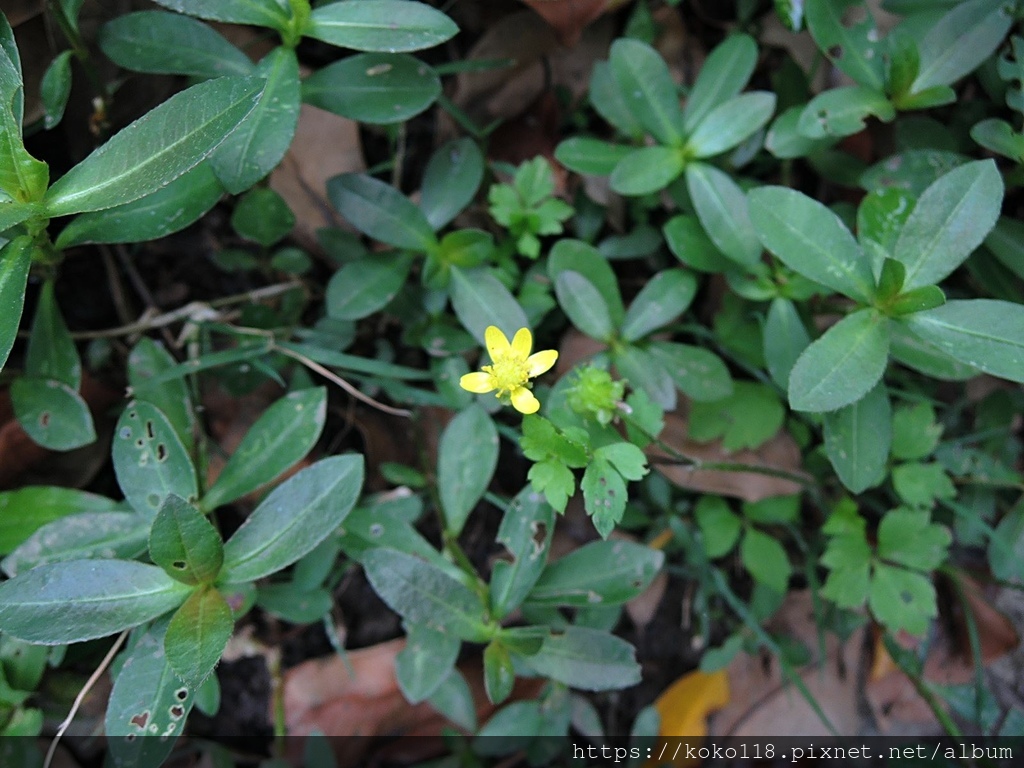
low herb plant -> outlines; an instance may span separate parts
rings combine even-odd
[[[24,148],[22,67],[11,27],[0,15],[0,357],[16,421],[39,446],[65,452],[100,439],[83,395],[81,354],[55,297],[65,260],[94,244],[137,243],[176,233],[223,204],[241,246],[215,254],[218,269],[288,278],[263,290],[272,307],[233,297],[169,314],[183,328],[180,356],[144,335],[123,359],[128,394],[110,438],[116,497],[53,486],[27,486],[0,493],[2,735],[39,735],[44,719],[29,697],[69,645],[117,635],[105,724],[114,764],[157,766],[169,755],[193,707],[212,714],[220,706],[216,667],[238,623],[255,609],[295,624],[321,623],[343,653],[330,613],[342,573],[361,567],[378,596],[399,615],[409,641],[396,660],[397,682],[409,702],[428,702],[467,734],[603,736],[594,693],[630,688],[642,678],[621,610],[663,571],[694,584],[694,640],[705,672],[723,668],[739,653],[768,649],[829,728],[833,727],[796,672],[809,654],[762,628],[793,589],[811,588],[819,630],[845,637],[854,626],[873,621],[897,664],[926,688],[944,727],[957,733],[937,698],[980,723],[993,695],[978,684],[973,707],[922,680],[920,660],[895,643],[896,632],[926,635],[938,617],[937,581],[961,595],[963,554],[981,553],[993,581],[1020,584],[1024,526],[1017,426],[1024,372],[1024,227],[1019,220],[1021,79],[1015,2],[883,2],[899,21],[884,34],[859,1],[774,4],[783,22],[819,47],[817,66],[833,65],[854,83],[812,92],[810,72],[758,40],[761,21],[749,6],[682,89],[653,41],[649,0],[640,0],[628,31],[593,68],[588,92],[553,157],[569,171],[599,180],[626,203],[624,223],[580,187],[571,204],[557,192],[550,159],[536,158],[513,167],[487,161],[486,133],[441,95],[440,77],[473,63],[430,66],[408,54],[452,39],[458,28],[442,11],[413,0],[365,0],[312,5],[305,0],[157,0],[164,9],[111,18],[98,34],[101,53],[128,71],[188,76],[194,82],[106,140],[58,179]],[[296,216],[264,180],[292,144],[302,102],[372,125],[400,124],[438,102],[469,132],[431,152],[413,196],[381,178],[393,165],[331,178],[324,197],[351,229],[318,233],[333,272],[319,292],[314,257],[288,240]],[[448,411],[436,448],[417,465],[381,464],[390,492],[364,493],[364,457],[354,451],[299,464],[328,443],[328,402],[344,397],[403,419]],[[271,379],[287,391],[256,420],[213,481],[207,480],[216,445],[203,424],[199,395],[213,377],[234,393]],[[96,75],[72,1],[51,9],[68,42],[43,79],[46,130],[62,121],[75,59]],[[551,553],[556,528],[575,498],[594,531],[591,541],[558,558]],[[271,50],[255,63],[206,21],[263,27],[275,36]],[[707,492],[699,474],[762,476],[784,489],[769,497]],[[499,711],[482,724],[459,659],[467,647],[482,649],[484,692]],[[297,48],[308,39],[358,52],[301,76]],[[489,515],[500,518],[487,564],[465,549],[468,529]],[[860,133],[875,143],[874,166],[846,152],[840,140]],[[773,440],[792,446],[799,459],[782,467],[756,453]],[[510,701],[517,676],[545,680],[537,698]],[[239,529],[225,536],[224,511],[255,505]],[[557,759],[553,740],[530,745],[532,762]],[[657,716],[641,711],[633,735],[657,733]],[[247,304],[237,319],[222,319],[214,305]],[[963,383],[981,377],[988,395],[971,397]],[[693,445],[716,443],[714,462]],[[99,82],[103,105],[117,94]]]

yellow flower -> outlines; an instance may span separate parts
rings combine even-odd
[[[460,386],[468,391],[481,394],[497,390],[496,397],[502,398],[506,393],[514,408],[524,414],[531,414],[539,411],[540,403],[530,390],[529,379],[540,375],[549,370],[557,360],[558,352],[554,350],[544,350],[531,355],[532,337],[530,329],[522,328],[515,334],[511,344],[499,328],[490,325],[485,332],[485,342],[493,364],[482,366],[482,371],[470,373],[461,377]]]

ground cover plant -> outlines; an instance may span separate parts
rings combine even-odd
[[[17,21],[0,15],[0,453],[0,735],[63,735],[100,679],[110,680],[92,717],[113,765],[157,766],[190,753],[229,763],[240,756],[216,743],[232,681],[225,670],[254,647],[266,677],[264,758],[284,758],[287,734],[416,731],[417,720],[357,722],[299,701],[309,656],[334,658],[345,681],[382,673],[406,702],[438,713],[454,766],[516,755],[534,765],[568,760],[562,735],[620,744],[642,737],[707,735],[709,712],[741,698],[743,664],[775,669],[775,682],[807,709],[814,732],[856,736],[865,724],[840,713],[811,679],[852,648],[912,687],[933,725],[951,735],[1021,735],[1024,712],[986,668],[1018,641],[1014,624],[991,605],[1018,595],[1024,575],[1020,416],[1024,395],[1024,229],[1019,188],[1024,151],[1022,7],[1006,0],[740,2],[725,10],[694,1],[496,3],[491,9],[407,0],[166,0],[115,15],[81,0],[58,0],[40,10],[55,50],[17,44]],[[295,168],[318,114],[353,135],[360,161],[313,184]],[[947,642],[965,659],[963,680],[934,677],[934,648]],[[527,72],[543,76],[515,112],[505,104]],[[341,148],[323,139],[311,165],[331,167]],[[9,759],[35,759],[33,740],[6,742]],[[783,620],[804,605],[809,633],[799,638]],[[586,77],[566,77],[558,67],[575,55]],[[742,711],[715,733],[744,732]],[[679,39],[702,55],[685,67]]]

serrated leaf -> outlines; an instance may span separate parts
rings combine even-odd
[[[146,622],[174,609],[183,602],[190,591],[188,587],[172,579],[156,566],[130,561],[96,559],[72,561],[41,566],[0,584],[0,630],[29,642],[48,645],[68,644],[103,637]]]
[[[352,509],[361,491],[364,473],[362,455],[342,455],[323,459],[299,472],[274,489],[224,545],[224,562],[220,579],[221,583],[237,583],[253,581],[283,569],[312,550],[339,527]]]
[[[249,429],[221,472],[202,500],[203,508],[209,510],[231,502],[275,480],[307,455],[320,437],[326,418],[326,388],[318,387],[290,392],[270,406]]]
[[[785,594],[791,572],[791,566],[785,550],[777,540],[765,533],[753,528],[748,528],[740,545],[740,556],[744,565],[756,581],[767,585],[780,594]]]
[[[186,685],[195,691],[210,674],[221,656],[234,628],[234,620],[231,609],[223,596],[213,587],[205,587],[195,591],[170,619],[164,638],[164,647],[169,665]]]
[[[258,78],[226,77],[201,83],[175,95],[115,135],[50,187],[44,199],[47,214],[52,217],[73,213],[105,209],[138,199],[164,186],[191,169],[207,156],[254,107],[266,83]]]
[[[438,451],[437,483],[441,506],[445,516],[446,531],[453,536],[458,536],[473,509],[483,496],[492,478],[498,462],[499,442],[498,433],[493,421],[481,407],[474,404],[454,418],[441,435]]]
[[[629,442],[619,442],[603,446],[594,450],[594,456],[607,461],[627,480],[636,481],[640,480],[650,471],[647,465],[646,457],[641,449]]]
[[[720,557],[732,550],[740,535],[742,524],[740,517],[731,511],[727,503],[723,498],[715,496],[702,496],[694,508],[694,515],[702,536],[705,552],[710,559]]]
[[[872,575],[868,604],[875,617],[891,631],[905,630],[912,635],[923,635],[927,630],[930,618],[937,616],[936,595],[932,583],[925,577],[918,573],[882,564],[877,564]]]
[[[543,493],[548,504],[558,512],[563,512],[569,499],[575,493],[576,485],[575,477],[571,470],[563,463],[555,458],[537,462],[530,469],[528,473],[528,479],[536,492]]]
[[[196,508],[180,497],[172,494],[166,498],[152,524],[149,539],[149,550],[152,561],[173,578],[186,584],[193,585],[212,582],[218,576],[223,560],[223,546],[220,536],[210,522]]]
[[[930,571],[939,567],[946,559],[952,538],[949,531],[945,527],[931,523],[931,515],[928,511],[899,508],[886,513],[883,517],[878,529],[878,556],[887,561],[909,568],[926,571]]]
[[[941,464],[912,462],[899,465],[892,470],[893,486],[897,494],[904,503],[914,507],[931,508],[937,499],[955,499],[958,492]]]

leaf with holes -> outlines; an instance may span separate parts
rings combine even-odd
[[[172,494],[167,497],[152,524],[149,539],[149,550],[152,561],[175,579],[189,585],[212,583],[219,573],[223,560],[223,547],[221,539],[215,528],[196,508],[180,497]]]
[[[188,452],[165,415],[155,405],[142,401],[134,401],[127,406],[115,429],[112,450],[115,474],[127,500],[135,510],[149,519],[155,518],[166,497],[172,493],[192,502],[199,496],[195,470]]]
[[[153,404],[165,415],[184,445],[190,447],[194,441],[195,415],[187,383],[184,378],[168,379],[156,385],[149,386],[148,381],[175,366],[176,362],[169,352],[159,343],[144,336],[131,351],[128,362],[128,378],[131,389],[136,398]]]
[[[503,618],[522,603],[544,570],[554,530],[555,519],[554,510],[539,494],[528,486],[511,501],[502,519],[496,539],[512,555],[512,560],[498,560],[494,563],[490,583],[491,610],[497,619]]]
[[[211,488],[202,499],[202,507],[208,511],[237,499],[276,479],[307,455],[320,437],[326,418],[326,389],[321,387],[291,392],[268,408],[248,431]]]
[[[927,631],[929,620],[937,615],[936,593],[931,581],[920,573],[884,564],[879,562],[875,566],[871,581],[868,604],[876,619],[892,631],[905,630],[912,635],[921,636]]]
[[[188,687],[193,690],[197,689],[213,670],[231,636],[234,626],[232,611],[225,599],[216,589],[207,586],[196,590],[171,618],[164,639],[164,647],[170,666]]]
[[[54,380],[26,378],[16,379],[11,385],[10,392],[13,409],[21,426],[35,443],[50,450],[67,451],[89,444],[96,440],[95,428],[88,406],[79,394],[64,383]]]

